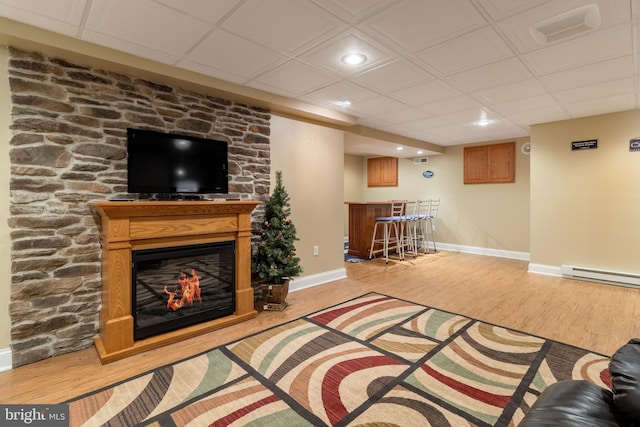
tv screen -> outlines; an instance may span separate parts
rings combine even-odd
[[[128,176],[128,193],[181,194],[228,193],[228,155],[226,142],[195,137],[129,128],[127,132]]]

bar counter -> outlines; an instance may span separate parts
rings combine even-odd
[[[375,224],[375,218],[380,217],[390,216],[391,212],[391,201],[385,202],[345,202],[348,206],[348,233],[349,243],[348,254],[362,258],[368,259],[372,240],[372,235]],[[383,227],[378,227],[376,239],[381,239],[383,235]],[[374,253],[382,251],[382,245],[377,243],[374,249]]]

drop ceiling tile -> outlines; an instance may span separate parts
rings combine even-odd
[[[424,118],[425,112],[416,108],[407,107],[397,110],[384,113],[382,116],[373,116],[374,121],[380,119],[385,121],[389,125],[393,125],[400,124]]]
[[[134,54],[145,57],[149,57],[167,62],[167,58],[178,59],[194,45],[209,31],[210,27],[201,21],[178,12],[148,0],[141,0],[133,2],[125,0],[106,0],[93,3],[86,21],[86,30],[84,36],[86,40],[109,46]],[[173,28],[181,31],[168,31]]]
[[[543,108],[554,107],[558,105],[555,99],[551,95],[545,94],[532,97],[525,97],[515,100],[497,104],[495,104],[491,107],[502,113],[514,113],[535,110]]]
[[[415,85],[421,82],[430,81],[436,79],[433,75],[404,59],[401,59],[385,64],[351,78],[353,81],[367,87],[369,87],[381,93],[385,94]]]
[[[262,44],[287,55],[295,55],[308,48],[342,31],[346,25],[319,7],[307,1],[293,0],[248,0],[221,24],[222,28],[253,41]]]
[[[178,7],[175,0],[154,0],[170,8],[173,8],[183,13],[203,21],[214,25],[219,23],[225,16],[242,2],[242,0],[217,0],[213,1],[209,0],[180,0]]]
[[[298,59],[320,68],[331,70],[340,74],[346,76],[391,60],[397,57],[392,51],[360,34],[352,31],[348,31],[311,49],[303,54],[299,55]],[[342,57],[349,53],[359,53],[363,54],[367,57],[367,61],[363,64],[359,65],[350,65],[343,62]]]
[[[480,106],[476,108],[467,109],[451,113],[441,115],[440,117],[452,123],[463,123],[463,124],[475,127],[478,126],[474,123],[482,119],[493,121],[497,120],[500,117],[495,113]]]
[[[419,107],[434,115],[441,116],[463,111],[472,110],[479,110],[482,108],[482,104],[476,101],[470,97],[465,95],[461,95],[455,97],[443,99],[436,102],[425,104]]]
[[[594,32],[582,37],[558,44],[523,55],[523,59],[539,74],[548,74],[619,57],[630,55],[632,51],[632,47],[628,26],[617,26],[603,30]]]
[[[59,33],[71,36],[77,36],[78,34],[87,0],[49,0],[44,2],[40,0],[0,0],[0,16],[6,17],[24,23]]]
[[[379,116],[389,112],[400,110],[407,108],[407,105],[386,97],[381,96],[376,98],[354,103],[349,109],[356,115],[360,114],[367,115]]]
[[[484,26],[488,23],[468,0],[451,0],[435,2],[430,2],[422,0],[406,0],[396,2],[393,6],[383,11],[364,23],[361,27],[366,31],[393,42],[405,51],[414,51],[428,47],[446,39]]]
[[[513,128],[500,129],[494,130],[489,129],[485,132],[489,140],[502,140],[523,137],[529,136],[530,132],[529,127],[522,127],[514,125]]]
[[[569,104],[582,102],[606,97],[626,94],[634,92],[634,78],[628,78],[619,80],[611,81],[578,88],[570,89],[564,91],[556,92],[555,95],[561,102]]]
[[[489,26],[458,37],[422,51],[415,56],[423,62],[436,69],[439,73],[446,75],[477,67],[514,56],[514,52],[494,29]]]
[[[460,144],[456,139],[445,137],[432,133],[428,131],[417,131],[412,134],[408,134],[407,136],[416,138],[417,139],[425,141],[445,147],[448,146],[454,146]]]
[[[592,85],[608,81],[626,78],[634,76],[634,62],[632,56],[627,56],[597,63],[570,70],[558,72],[541,77],[541,81],[552,91],[560,91],[568,89]]]
[[[489,89],[474,93],[472,95],[482,101],[490,105],[514,101],[523,97],[525,98],[545,94],[547,92],[537,79],[529,79]]]
[[[257,44],[222,30],[215,30],[189,52],[184,61],[203,65],[212,70],[219,70],[225,73],[234,74],[245,79],[250,79],[265,71],[276,64],[285,62],[286,58]]]
[[[478,129],[470,129],[467,127],[457,124],[442,127],[432,128],[429,132],[440,137],[449,138],[458,141],[464,141],[464,143],[481,142],[488,139],[482,130]]]
[[[388,121],[383,118],[371,116],[372,117],[361,117],[357,120],[359,125],[372,127],[378,129],[382,127],[388,127],[394,125],[389,121]]]
[[[599,98],[597,103],[589,102],[583,102],[568,104],[565,107],[571,116],[575,118],[580,117],[584,117],[620,111],[632,110],[635,106],[635,96],[632,94],[621,94],[623,95],[610,96],[612,97]]]
[[[481,67],[453,75],[449,79],[466,88],[469,93],[477,92],[491,88],[530,79],[533,77],[529,70],[525,67],[519,59],[515,58],[510,58]]]
[[[500,20],[505,18],[525,11],[549,2],[550,0],[478,0],[485,11],[495,20]]]
[[[536,124],[551,122],[570,119],[571,118],[563,108],[559,107],[547,108],[516,113],[503,113],[504,116],[511,121],[521,126],[530,126]]]
[[[421,118],[421,119],[408,122],[402,124],[405,128],[412,130],[427,130],[434,127],[441,127],[452,123],[441,117],[431,116],[432,117]]]
[[[307,97],[316,101],[322,101],[330,104],[334,106],[336,101],[349,101],[352,103],[358,102],[378,96],[376,92],[370,90],[356,84],[346,81],[340,81],[340,82],[330,85],[309,93]]]
[[[326,9],[335,15],[352,24],[358,23],[377,13],[382,9],[394,3],[397,0],[314,0],[318,5]]]
[[[442,99],[455,97],[460,95],[460,92],[449,85],[439,80],[424,83],[391,93],[389,96],[400,101],[412,106],[420,106],[438,101]]]
[[[324,72],[294,60],[292,60],[275,69],[268,72],[254,80],[255,83],[263,84],[272,87],[278,88],[289,93],[293,93],[301,96],[330,84],[334,81],[333,77]]]
[[[409,137],[412,137],[405,134],[408,133],[403,129],[401,125],[389,125],[387,126],[382,126],[378,127],[378,129],[391,134]],[[417,153],[413,152],[411,157],[418,157]],[[422,138],[421,141],[425,141]]]
[[[527,131],[528,130],[518,125],[511,122],[504,117],[498,116],[495,121],[495,122],[483,128],[486,135],[493,136],[499,135],[503,137],[510,134],[512,135],[507,137],[525,136]]]

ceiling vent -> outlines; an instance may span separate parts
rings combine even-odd
[[[598,27],[601,23],[601,18],[598,6],[595,4],[590,4],[566,12],[546,20],[534,25],[530,28],[530,32],[537,43],[542,45],[560,40],[583,33]]]
[[[428,163],[428,157],[419,157],[413,159],[413,164],[424,164]]]

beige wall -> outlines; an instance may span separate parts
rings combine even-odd
[[[485,184],[463,185],[463,146],[447,147],[442,155],[430,156],[427,164],[414,165],[412,159],[399,159],[399,180],[398,187],[375,188],[366,188],[366,158],[360,158],[359,168],[353,161],[345,162],[345,180],[359,180],[362,188],[362,201],[381,201],[395,199],[441,199],[441,206],[436,222],[436,241],[449,244],[521,253],[529,253],[529,170],[530,156],[523,154],[519,148],[530,139],[520,138],[516,140],[516,182],[512,184]],[[434,172],[433,178],[426,179],[422,175],[424,170],[430,170]],[[349,187],[356,188],[355,183],[350,183]]]
[[[0,298],[0,350],[10,347],[10,330],[9,301],[11,278],[10,242],[8,221],[9,213],[9,202],[10,197],[9,186],[10,167],[9,154],[9,143],[11,136],[9,125],[11,105],[8,82],[8,71],[6,66],[0,68],[0,200],[4,201],[0,205],[0,294],[5,297]],[[6,64],[8,60],[7,48],[1,47],[0,52],[0,63]]]
[[[640,152],[629,152],[629,139],[640,136],[640,110],[630,111],[532,126],[531,183],[531,263],[558,267],[564,264],[626,272],[640,273],[640,228],[637,223],[640,216]],[[598,149],[571,152],[571,141],[598,139]]]
[[[296,250],[304,270],[301,277],[313,275],[344,268],[344,261],[342,252],[343,238],[342,220],[344,195],[343,189],[344,149],[344,135],[342,131],[276,116],[272,116],[271,125],[271,182],[275,183],[275,171],[281,170],[285,187],[291,199],[291,218],[296,227],[299,239],[296,243]],[[319,246],[319,256],[313,256],[313,246]]]
[[[359,202],[364,202],[364,190],[366,186],[366,180],[363,180],[363,175],[366,174],[366,164],[363,160],[363,157],[351,155],[344,155],[344,178],[343,182],[344,190],[344,201]],[[345,237],[348,236],[348,205],[345,204],[343,208],[343,213],[344,221],[343,232]]]

